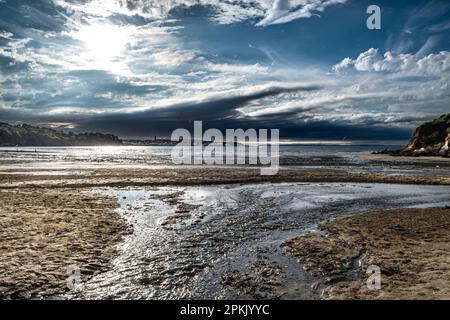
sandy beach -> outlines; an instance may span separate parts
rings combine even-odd
[[[306,269],[315,274],[325,277],[323,299],[450,299],[450,208],[446,208],[420,209],[406,209],[372,212],[335,220],[320,224],[320,230],[326,234],[313,233],[289,240],[284,245],[287,251],[299,259]],[[375,265],[381,268],[381,290],[369,290],[365,284],[369,275],[365,272],[370,265]]]
[[[297,303],[304,300],[450,299],[450,0],[385,1],[309,0],[0,0],[0,300],[109,300],[139,300],[150,306],[147,311],[165,314],[169,318],[280,317],[279,310],[303,316],[307,304],[318,311],[317,304]],[[273,300],[291,300],[293,309],[278,306]],[[346,316],[357,316],[347,307]]]
[[[346,182],[369,183],[392,183],[426,185],[450,185],[450,176],[442,176],[374,173],[360,172],[362,173],[340,171],[332,169],[282,169],[277,175],[269,176],[262,176],[259,169],[243,168],[175,168],[154,168],[142,169],[124,168],[103,169],[59,170],[42,172],[35,170],[23,171],[19,174],[15,171],[2,171],[0,175],[1,179],[0,188],[3,189],[48,187],[53,188],[78,188],[103,187],[152,186],[183,185],[187,186],[198,185],[212,185],[246,183],[260,183],[269,182],[273,183],[290,182]]]
[[[28,155],[7,153],[0,160],[0,234],[2,241],[0,245],[0,299],[58,298],[71,299],[185,299],[206,297],[238,299],[331,299],[448,298],[448,260],[448,209],[430,208],[450,205],[450,175],[445,175],[447,163],[432,159],[400,161],[396,158],[370,159],[361,154],[351,159],[327,157],[325,166],[316,165],[325,161],[323,157],[308,157],[288,160],[295,166],[283,166],[276,176],[261,176],[259,168],[245,167],[177,167],[161,163],[154,166],[115,164],[108,155],[104,163],[90,157],[89,162],[63,158],[51,165],[53,155],[32,153]],[[382,272],[382,290],[375,292],[366,290],[364,268],[371,264],[380,265]],[[67,283],[69,266],[79,266],[83,288],[78,291],[68,290]],[[353,267],[360,258],[361,266]],[[33,162],[36,157],[44,162]]]
[[[79,189],[61,189],[55,190],[43,188],[38,189],[16,189],[0,190],[0,275],[0,299],[25,299],[45,297],[63,293],[68,289],[67,280],[70,275],[68,268],[75,265],[80,271],[84,281],[95,274],[105,270],[116,250],[115,246],[129,230],[127,225],[114,211],[118,202],[113,198]]]

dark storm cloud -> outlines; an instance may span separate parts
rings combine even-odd
[[[270,116],[252,117],[244,117],[236,110],[253,101],[295,91],[313,91],[320,90],[320,87],[310,86],[311,87],[287,88],[272,88],[251,94],[236,97],[224,98],[196,104],[185,104],[162,108],[157,108],[148,111],[128,114],[103,115],[80,121],[78,130],[88,130],[96,128],[123,136],[143,138],[149,138],[156,134],[169,138],[172,131],[179,128],[193,129],[193,121],[198,120],[203,121],[204,130],[211,128],[217,128],[223,131],[230,128],[280,129],[281,139],[354,139],[358,140],[367,139],[407,139],[410,135],[412,130],[401,128],[391,128],[379,121],[377,126],[371,126],[376,123],[371,119],[367,119],[368,124],[350,125],[344,123],[325,121],[316,121],[306,118],[293,117],[300,112],[290,113],[281,113]],[[404,121],[413,121],[419,119],[411,117]]]
[[[92,117],[87,121],[80,120],[80,124],[85,127],[100,127],[117,132],[123,135],[133,136],[140,135],[147,135],[154,131],[166,135],[176,128],[189,126],[194,120],[207,121],[217,127],[224,128],[230,123],[241,124],[252,123],[253,125],[264,122],[264,120],[260,121],[241,118],[241,114],[236,110],[251,102],[259,100],[264,98],[275,97],[285,93],[292,93],[302,91],[316,91],[321,88],[317,86],[300,86],[291,88],[273,87],[248,94],[231,97],[226,97],[214,99],[206,102],[194,103],[184,103],[166,107],[155,108],[142,112],[111,114]]]
[[[236,112],[236,109],[240,108],[251,102],[270,97],[275,97],[284,93],[293,93],[301,91],[315,91],[321,88],[317,86],[301,86],[297,87],[291,88],[274,87],[263,90],[259,92],[255,92],[250,94],[231,97],[225,97],[206,102],[192,104],[192,103],[173,106],[169,108],[160,108],[136,114],[139,117],[162,119],[167,118],[179,119],[191,121],[201,118],[205,120],[212,119],[220,119],[228,117],[236,117],[240,114]]]
[[[333,140],[339,140],[343,139],[354,140],[375,140],[380,139],[407,140],[411,135],[413,129],[397,128],[386,125],[375,126],[353,125],[342,123],[335,123],[327,121],[316,122],[314,121],[305,122],[275,117],[269,120],[255,118],[250,119],[240,118],[229,118],[218,120],[210,119],[203,122],[203,129],[216,128],[223,132],[227,129],[234,129],[241,128],[245,130],[249,128],[260,129],[280,129],[280,139],[289,139],[312,140],[316,139]],[[172,130],[179,128],[184,128],[193,131],[193,121],[180,119],[172,119],[168,118],[157,120],[150,118],[129,117],[128,119],[120,118],[113,119],[98,117],[93,120],[81,122],[78,131],[92,131],[99,130],[106,132],[113,133],[123,137],[143,138],[144,139],[153,138],[154,135],[169,138]]]

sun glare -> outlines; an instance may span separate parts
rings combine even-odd
[[[80,54],[88,63],[93,64],[97,67],[102,69],[111,68],[114,63],[119,62],[124,59],[124,54],[131,34],[129,28],[113,25],[91,25],[83,27],[74,35],[76,39],[82,42],[84,47],[84,52],[80,53]]]

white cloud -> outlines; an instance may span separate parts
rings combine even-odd
[[[431,43],[418,54],[399,54],[389,51],[384,53],[374,48],[345,59],[333,66],[334,73],[328,74],[319,66],[306,66],[291,62],[269,65],[242,62],[231,58],[223,59],[183,41],[179,34],[179,27],[165,21],[156,21],[142,26],[117,24],[112,28],[98,25],[104,23],[112,23],[108,16],[115,13],[144,15],[166,19],[170,10],[179,6],[210,3],[217,13],[211,18],[220,23],[233,23],[237,21],[250,20],[261,25],[277,24],[308,16],[344,1],[302,1],[270,0],[254,2],[254,6],[244,6],[247,0],[225,2],[213,0],[183,1],[179,0],[157,1],[134,1],[135,6],[123,7],[118,0],[98,0],[78,4],[55,0],[67,9],[82,10],[84,23],[60,33],[55,33],[40,46],[29,45],[30,39],[17,40],[10,34],[2,33],[0,37],[7,38],[6,43],[0,50],[0,54],[29,67],[25,70],[13,72],[1,80],[0,92],[3,108],[21,106],[32,114],[42,113],[68,116],[82,114],[133,112],[159,107],[170,108],[177,105],[202,102],[260,92],[269,86],[289,87],[313,83],[323,84],[324,88],[319,91],[287,93],[255,100],[239,109],[242,115],[248,117],[287,115],[288,120],[347,122],[358,124],[380,124],[398,121],[401,125],[416,126],[415,120],[448,111],[449,103],[450,52],[428,54]],[[265,53],[270,57],[276,55],[267,49]],[[43,35],[38,33],[35,38],[42,41]],[[26,34],[31,37],[36,30],[31,30]]]
[[[159,51],[151,55],[151,58],[156,66],[172,68],[178,67],[192,60],[196,57],[196,53],[192,51],[183,50],[179,50],[175,51],[170,49]]]
[[[256,26],[266,26],[274,24],[280,24],[303,18],[307,18],[324,11],[327,7],[340,4],[344,4],[348,0],[235,0],[231,1],[213,0],[137,0],[133,1],[127,0],[92,0],[82,4],[78,4],[64,0],[52,0],[59,6],[71,10],[76,10],[81,11],[87,14],[104,17],[117,13],[128,15],[138,15],[152,19],[167,19],[173,9],[198,5],[212,8],[214,12],[211,19],[221,24],[227,24],[251,20],[256,21]]]
[[[242,112],[249,116],[274,116],[278,114],[285,114],[292,118],[298,117],[298,121],[326,121],[340,123],[350,123],[362,125],[392,125],[411,128],[440,114],[448,113],[450,102],[450,52],[444,51],[421,57],[416,54],[395,54],[391,52],[380,54],[379,50],[372,48],[360,54],[354,59],[348,57],[332,67],[335,73],[327,75],[331,81],[319,80],[318,83],[325,83],[323,90],[311,92],[303,92],[293,97],[283,97],[283,100],[276,103],[263,104],[242,108]],[[342,72],[347,69],[353,72]]]
[[[315,14],[322,12],[328,7],[334,5],[343,4],[347,2],[347,0],[274,0],[270,9],[265,11],[264,18],[256,24],[259,26],[265,26],[273,24],[280,24],[285,23],[302,18],[309,18]]]
[[[363,53],[361,53],[355,61],[354,64],[355,69],[359,71],[369,71],[373,69],[375,64],[375,62],[379,61],[378,50],[373,48],[372,48],[367,51]]]
[[[379,54],[378,49],[371,48],[365,52],[361,53],[355,60],[348,57],[332,67],[335,72],[338,72],[353,67],[356,71],[375,72],[385,72],[398,73],[404,76],[440,76],[444,73],[450,71],[450,52],[446,51],[442,51],[438,53],[432,53],[423,57],[418,54],[397,54],[387,51],[383,56]]]
[[[431,54],[425,57],[424,57],[417,61],[417,67],[416,69],[418,73],[422,74],[437,75],[441,75],[447,73],[447,76],[449,76],[448,73],[450,70],[450,52],[446,51],[441,52],[436,54]]]
[[[0,30],[0,37],[7,39],[9,39],[13,37],[14,35],[14,34],[9,32],[3,31]]]
[[[355,63],[354,62],[351,58],[346,57],[348,58],[345,58],[340,62],[332,67],[333,71],[338,72],[347,68],[351,65]]]

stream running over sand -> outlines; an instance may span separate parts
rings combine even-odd
[[[349,214],[374,210],[404,207],[429,207],[450,205],[450,186],[428,186],[342,183],[284,183],[274,184],[141,188],[113,188],[95,189],[95,191],[117,197],[120,204],[119,212],[133,227],[133,233],[125,238],[119,249],[119,255],[114,259],[110,270],[95,276],[84,284],[81,291],[67,294],[67,298],[112,299],[181,299],[257,298],[316,299],[319,294],[310,288],[316,280],[309,275],[294,258],[286,254],[280,245],[287,239],[315,229],[320,222]]]

